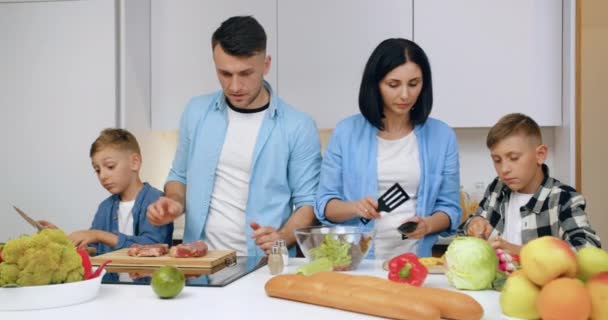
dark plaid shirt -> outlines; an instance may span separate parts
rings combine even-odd
[[[528,203],[520,208],[522,229],[522,243],[524,244],[536,238],[544,236],[556,236],[568,242],[573,248],[578,249],[587,246],[601,247],[600,239],[590,225],[589,220],[584,210],[586,205],[584,197],[573,188],[549,176],[549,169],[543,164],[544,179]],[[488,220],[494,229],[490,237],[498,236],[503,234],[505,225],[505,215],[510,196],[512,191],[497,177],[488,187],[477,211],[459,227],[458,234],[466,235],[466,229],[469,222],[474,216],[481,216]]]

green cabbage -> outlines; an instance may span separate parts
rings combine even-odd
[[[457,237],[449,245],[445,254],[446,273],[449,283],[457,289],[472,290],[481,290],[489,288],[495,278],[498,266],[498,258],[494,250],[487,241],[478,238],[470,237]]]

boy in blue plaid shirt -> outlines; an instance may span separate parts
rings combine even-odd
[[[543,144],[540,129],[536,122],[528,116],[518,113],[503,116],[489,131],[486,142],[491,154],[494,166],[498,176],[488,187],[476,213],[467,219],[459,228],[461,234],[488,239],[494,248],[499,248],[510,254],[519,254],[522,245],[536,238],[544,236],[555,236],[567,241],[575,250],[587,246],[601,247],[599,238],[591,227],[585,211],[586,203],[584,197],[573,188],[551,177],[545,162],[547,155],[547,146]]]

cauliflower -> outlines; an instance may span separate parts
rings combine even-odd
[[[56,229],[45,229],[31,236],[24,236],[7,242],[2,251],[2,257],[3,261],[0,265],[0,285],[15,284],[22,286],[42,285],[78,281],[82,280],[84,272],[81,258],[76,249],[63,231]]]

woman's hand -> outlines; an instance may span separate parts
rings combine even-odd
[[[378,204],[376,200],[368,196],[361,199],[357,201],[351,201],[350,203],[353,211],[356,215],[366,219],[378,219],[382,217],[377,210]]]
[[[404,221],[403,223],[410,222],[416,222],[417,224],[416,229],[412,232],[406,234],[408,238],[418,239],[422,238],[427,234],[431,232],[432,230],[431,224],[428,218],[415,216],[411,218]]]

